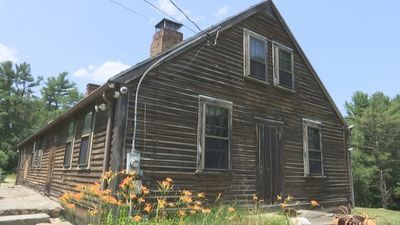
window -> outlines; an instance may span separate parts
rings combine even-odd
[[[203,96],[200,96],[199,103],[199,117],[198,160],[198,170],[223,170],[230,169],[230,141],[232,117],[232,102],[225,101]]]
[[[273,50],[274,58],[274,83],[275,85],[290,89],[294,89],[294,61],[293,50],[289,48],[276,43],[274,43],[274,52]]]
[[[245,68],[244,75],[259,80],[266,82],[267,80],[267,70],[268,62],[267,58],[268,53],[267,49],[268,43],[266,38],[262,36],[248,30],[244,30],[244,64]]]
[[[78,167],[88,167],[89,165],[89,160],[91,141],[94,118],[94,113],[91,111],[88,112],[86,112],[84,117],[82,130],[80,147],[78,163]]]
[[[75,119],[72,119],[68,124],[68,130],[65,150],[64,157],[64,167],[66,168],[70,168],[73,154],[73,145],[75,137]]]
[[[320,122],[303,119],[303,126],[304,144],[303,142],[304,148],[304,168],[305,176],[323,176],[323,160],[322,141],[321,124]]]
[[[41,162],[43,151],[43,137],[40,137],[35,140],[33,149],[32,164],[31,162],[32,168],[40,168],[41,164]]]

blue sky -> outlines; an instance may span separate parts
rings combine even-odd
[[[148,57],[151,40],[154,33],[154,25],[164,16],[141,0],[114,0],[140,13],[144,17],[136,15],[116,5],[109,0],[87,0],[83,1],[73,0],[0,0],[0,61],[7,59],[17,62],[25,61],[31,64],[33,75],[47,77],[67,70],[83,92],[87,82],[103,83],[108,77]],[[340,0],[332,1],[310,0],[303,1],[275,0],[275,3],[339,108],[344,113],[343,105],[357,89],[370,93],[380,90],[392,97],[399,93],[400,76],[398,68],[400,64],[400,1],[392,1]],[[258,2],[258,0],[221,0],[217,1],[203,0],[174,0],[177,4],[187,12],[201,27],[205,28]],[[187,25],[195,29],[184,17],[165,0],[148,0],[163,9]],[[184,38],[190,37],[194,33],[183,27]]]

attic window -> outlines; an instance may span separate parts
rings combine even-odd
[[[198,170],[225,170],[230,168],[230,146],[231,138],[230,140],[232,117],[232,102],[225,101],[203,96],[200,96],[199,111],[199,117],[198,160]]]
[[[285,46],[276,43],[275,42],[273,46],[274,62],[274,85],[289,89],[294,89],[294,61],[293,50]]]
[[[305,176],[323,176],[323,157],[322,142],[321,123],[317,121],[313,121],[305,119],[303,119],[303,126],[304,144],[303,142],[304,148],[304,168]]]
[[[268,42],[266,38],[262,36],[251,31],[245,29],[244,32],[244,75],[248,77],[254,78],[258,80],[266,82],[267,80],[268,52]]]

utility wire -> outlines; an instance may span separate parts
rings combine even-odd
[[[202,30],[194,21],[190,19],[188,15],[181,9],[177,6],[177,5],[173,0],[169,0],[174,6],[174,7],[180,11],[192,24],[196,26],[199,31],[203,31]]]
[[[154,8],[170,18],[176,22],[179,21],[173,17],[158,7],[147,0],[144,0],[145,2]],[[182,24],[183,26],[194,33],[198,33],[192,29],[184,24]]]
[[[137,12],[138,11],[133,10],[130,8],[129,8],[126,6],[118,2],[113,0],[109,0],[109,1],[122,8],[134,14],[147,20],[149,20],[149,18],[145,16],[144,15]]]

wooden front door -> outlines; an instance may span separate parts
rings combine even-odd
[[[267,120],[263,121],[259,121],[257,124],[258,148],[258,174],[257,178],[259,199],[268,204],[273,204],[276,200],[276,196],[281,193],[282,185],[282,171],[281,167],[282,163],[281,152],[282,123],[278,121],[272,121]]]

